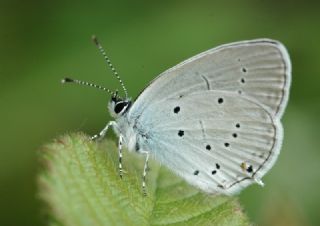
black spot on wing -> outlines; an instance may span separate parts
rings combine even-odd
[[[244,73],[248,72],[247,71],[247,70],[244,66],[242,69],[243,74]]]
[[[179,130],[178,133],[178,134],[180,137],[184,136],[184,131],[183,130]]]
[[[177,105],[174,109],[174,113],[176,113],[176,114],[180,112],[180,107],[178,106]]]
[[[218,98],[218,103],[221,104],[224,102],[223,98],[219,97],[221,98]]]

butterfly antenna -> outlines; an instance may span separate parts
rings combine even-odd
[[[117,94],[108,89],[103,87],[102,86],[87,82],[75,79],[67,78],[65,78],[61,80],[61,83],[74,83],[82,85],[89,86],[102,90],[112,95],[113,96],[114,96]]]
[[[126,99],[128,96],[127,90],[117,71],[116,71],[105,51],[99,42],[96,36],[94,35],[93,34],[92,39],[93,41],[98,48],[101,53],[105,59],[108,65],[116,78],[117,78],[123,89],[125,94]]]

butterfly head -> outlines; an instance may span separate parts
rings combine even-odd
[[[131,101],[129,98],[123,99],[120,97],[119,97],[117,92],[113,94],[110,101],[108,105],[109,111],[112,117],[113,116],[115,118],[119,117],[126,113],[129,109],[131,105]]]
[[[121,116],[125,113],[127,112],[131,105],[131,99],[126,97],[125,98],[121,98],[118,94],[118,91],[114,92],[108,89],[98,85],[92,83],[86,82],[80,80],[68,78],[65,78],[60,82],[65,83],[74,83],[82,85],[89,86],[102,90],[112,95],[108,105],[109,111],[112,117],[117,118]]]

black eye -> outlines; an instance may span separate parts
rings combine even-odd
[[[116,104],[114,108],[114,112],[117,114],[121,112],[128,104],[127,102],[120,102]]]

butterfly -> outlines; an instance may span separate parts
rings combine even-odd
[[[142,186],[145,193],[148,161],[150,156],[164,165],[189,183],[207,193],[232,195],[238,193],[247,186],[256,183],[263,185],[261,178],[271,169],[279,155],[283,139],[283,129],[280,120],[287,105],[291,81],[291,64],[289,55],[284,45],[277,41],[269,39],[260,39],[236,42],[219,46],[204,52],[184,61],[159,75],[142,91],[135,101],[128,97],[127,91],[120,77],[96,37],[92,38],[124,90],[124,96],[103,87],[91,83],[69,78],[62,79],[62,83],[75,83],[94,87],[108,92],[111,96],[108,106],[110,113],[114,120],[107,123],[100,133],[93,136],[92,140],[103,138],[111,126],[119,138],[118,142],[119,158],[119,173],[122,178],[122,149],[125,145],[128,150],[145,155]]]

